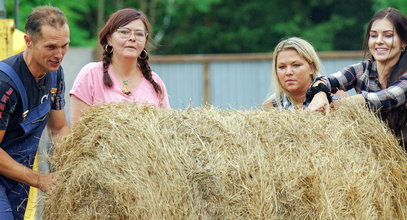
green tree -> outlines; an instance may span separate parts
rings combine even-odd
[[[303,30],[301,36],[314,43],[317,49],[321,51],[344,50],[358,50],[362,49],[363,37],[364,37],[365,27],[373,13],[371,9],[372,4],[370,0],[362,0],[353,2],[350,4],[346,1],[325,0],[321,1],[315,0],[309,3],[308,16],[303,18],[309,22]]]
[[[253,1],[233,0],[120,0],[113,1],[98,0],[20,0],[19,21],[19,29],[23,29],[25,19],[34,6],[49,4],[61,8],[67,16],[71,31],[71,46],[87,46],[94,47],[97,43],[97,35],[100,28],[110,14],[119,9],[129,7],[140,9],[146,13],[152,23],[154,32],[153,38],[158,46],[155,52],[161,54],[223,53],[271,52],[280,39],[294,36],[298,36],[310,41],[319,51],[340,50],[357,50],[361,49],[366,24],[375,11],[386,6],[393,6],[405,11],[406,5],[405,0],[359,0],[354,2],[329,0],[293,0],[288,2],[284,0],[257,0]],[[12,18],[13,0],[7,2],[8,15]]]
[[[376,11],[380,10],[384,8],[391,7],[399,9],[402,13],[406,15],[407,13],[407,1],[403,0],[374,0],[374,1],[373,9]]]
[[[95,37],[94,33],[97,32],[95,24],[96,11],[95,8],[97,8],[97,1],[85,0],[78,1],[62,0],[50,0],[46,1],[42,0],[19,0],[19,6],[18,29],[24,30],[25,20],[28,15],[34,7],[41,5],[52,5],[57,7],[61,9],[66,14],[70,28],[71,36],[71,46],[90,46],[95,44]],[[13,1],[7,1],[6,8],[7,6],[8,17],[13,17],[14,15],[10,12],[13,12],[14,5]]]
[[[321,51],[332,50],[359,50],[362,46],[364,27],[373,12],[371,8],[372,4],[370,0],[360,0],[351,4],[345,1],[323,0],[315,0],[311,1],[295,0],[287,2],[283,0],[276,0],[272,1],[266,0],[246,1],[225,0],[212,4],[211,9],[207,12],[186,13],[175,18],[170,28],[171,32],[167,33],[167,37],[163,39],[160,53],[225,53],[260,52],[272,51],[277,42],[286,37],[295,36],[303,37],[313,43],[316,48]]]
[[[36,0],[19,0],[19,25],[18,29],[23,30],[25,19],[34,7],[41,5],[53,5],[63,10],[67,17],[71,33],[71,46],[95,46],[98,32],[101,25],[99,24],[100,20],[105,21],[109,15],[119,9],[129,7],[136,8],[141,10],[146,13],[150,20],[156,33],[155,40],[158,44],[166,35],[166,31],[174,16],[181,16],[199,11],[208,11],[213,2],[218,2],[221,0],[141,0],[137,1],[131,0],[118,0],[114,1],[98,0]],[[7,1],[6,5],[8,13],[8,17],[14,17],[13,13],[14,1]]]

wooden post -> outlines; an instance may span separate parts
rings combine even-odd
[[[204,66],[204,73],[203,71],[204,79],[204,104],[209,104],[211,103],[210,96],[210,85],[209,68],[209,61],[205,61],[203,62]]]

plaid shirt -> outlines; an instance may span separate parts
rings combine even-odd
[[[369,106],[375,109],[390,110],[406,103],[407,89],[407,72],[403,74],[398,80],[389,85],[387,89],[382,89],[378,79],[377,66],[375,61],[367,60],[360,63],[349,66],[340,71],[328,76],[319,77],[315,80],[323,80],[331,90],[333,94],[339,89],[347,91],[354,88],[358,94],[362,94]]]
[[[293,109],[294,107],[294,106],[289,100],[285,94],[282,94],[280,97],[273,100],[272,99],[272,104],[274,108],[276,108],[280,111],[287,109]]]

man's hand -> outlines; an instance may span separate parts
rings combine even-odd
[[[38,176],[37,183],[35,187],[48,194],[51,193],[58,183],[55,173],[51,173],[49,174],[39,174]]]

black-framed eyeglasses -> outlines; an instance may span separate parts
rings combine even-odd
[[[124,27],[119,27],[116,31],[118,32],[119,36],[123,39],[128,39],[132,36],[132,32],[133,33],[136,40],[139,41],[145,41],[147,36],[148,36],[148,31],[144,30],[132,30],[128,28]]]

